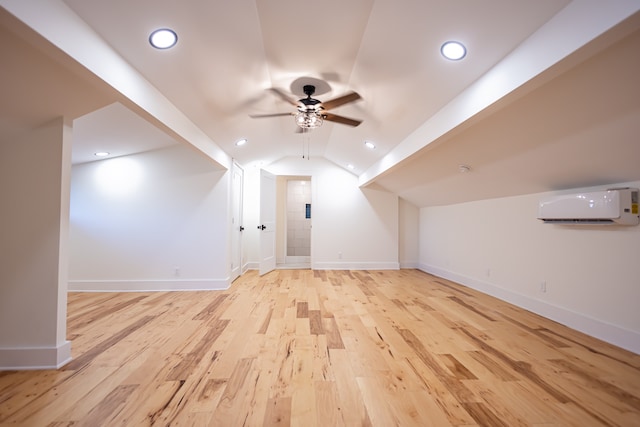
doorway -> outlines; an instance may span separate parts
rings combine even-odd
[[[278,237],[277,246],[278,257],[277,268],[284,269],[307,269],[311,267],[312,192],[311,177],[307,176],[278,176],[277,206],[277,213],[280,233]]]

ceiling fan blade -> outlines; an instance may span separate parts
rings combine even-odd
[[[351,102],[355,101],[361,98],[359,94],[355,92],[352,92],[345,95],[323,102],[322,103],[325,110],[329,110],[345,104]]]
[[[355,127],[362,123],[362,121],[360,120],[353,119],[338,115],[323,112],[324,121],[325,120],[343,124]]]
[[[298,107],[298,101],[291,98],[284,92],[282,90],[275,88],[270,88],[269,90],[271,91],[284,101],[291,105]]]
[[[293,113],[274,113],[270,114],[259,114],[249,115],[249,117],[254,118],[265,118],[283,116],[290,116],[295,114]]]

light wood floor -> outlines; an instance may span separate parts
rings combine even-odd
[[[376,272],[352,271],[277,270],[260,278],[255,272],[246,273],[225,292],[70,293],[67,325],[75,359],[59,371],[0,372],[0,425],[29,426],[168,426],[291,426],[526,426],[640,426],[640,356],[624,351],[462,286],[413,270]]]

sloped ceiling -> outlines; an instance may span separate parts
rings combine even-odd
[[[56,64],[92,83],[90,91],[79,82],[75,92],[94,99],[64,113],[74,122],[74,162],[94,160],[93,152],[99,149],[122,155],[189,141],[189,137],[177,138],[174,124],[141,112],[132,96],[116,87],[96,88],[95,68],[78,66],[84,61],[68,49],[66,58],[54,45],[63,50],[68,39],[85,40],[84,52],[95,52],[105,69],[110,69],[101,49],[112,49],[214,145],[245,166],[266,165],[286,156],[322,156],[342,167],[352,164],[362,184],[386,188],[420,207],[556,189],[640,180],[640,169],[633,160],[640,158],[639,125],[640,26],[636,6],[624,1],[617,8],[594,5],[584,0],[546,0],[534,1],[490,0],[483,2],[425,0],[396,2],[363,0],[311,3],[298,0],[264,0],[159,2],[155,1],[38,0],[78,20],[77,28],[66,27],[51,14],[21,5],[18,1],[0,0],[0,4],[41,32],[43,40],[23,29],[5,12],[2,24],[18,35],[2,44],[3,57],[20,54],[28,41],[45,58],[54,55]],[[319,86],[315,97],[323,101],[356,90],[363,99],[335,109],[335,113],[363,120],[357,128],[331,123],[306,134],[297,133],[291,116],[254,120],[248,115],[290,112],[292,107],[266,90],[277,87],[298,99],[306,82]],[[494,93],[505,92],[477,107],[468,95],[497,70],[505,70]],[[168,51],[155,50],[147,44],[150,31],[167,26],[179,33],[178,46]],[[463,41],[469,53],[462,61],[448,62],[438,53],[442,42],[452,39]],[[11,87],[21,70],[3,67],[3,87]],[[44,67],[30,66],[31,79],[46,83]],[[12,111],[11,98],[2,97],[3,119]],[[104,41],[104,46],[92,45],[85,33]],[[376,150],[364,149],[365,139],[376,143]],[[246,137],[250,143],[236,148],[235,141]],[[471,167],[467,174],[458,172],[461,164]]]

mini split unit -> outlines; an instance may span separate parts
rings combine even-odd
[[[602,191],[578,193],[555,196],[540,201],[538,218],[546,223],[573,224],[602,224],[625,225],[638,225],[640,221],[639,207],[638,203],[639,191],[634,188],[620,188]]]

